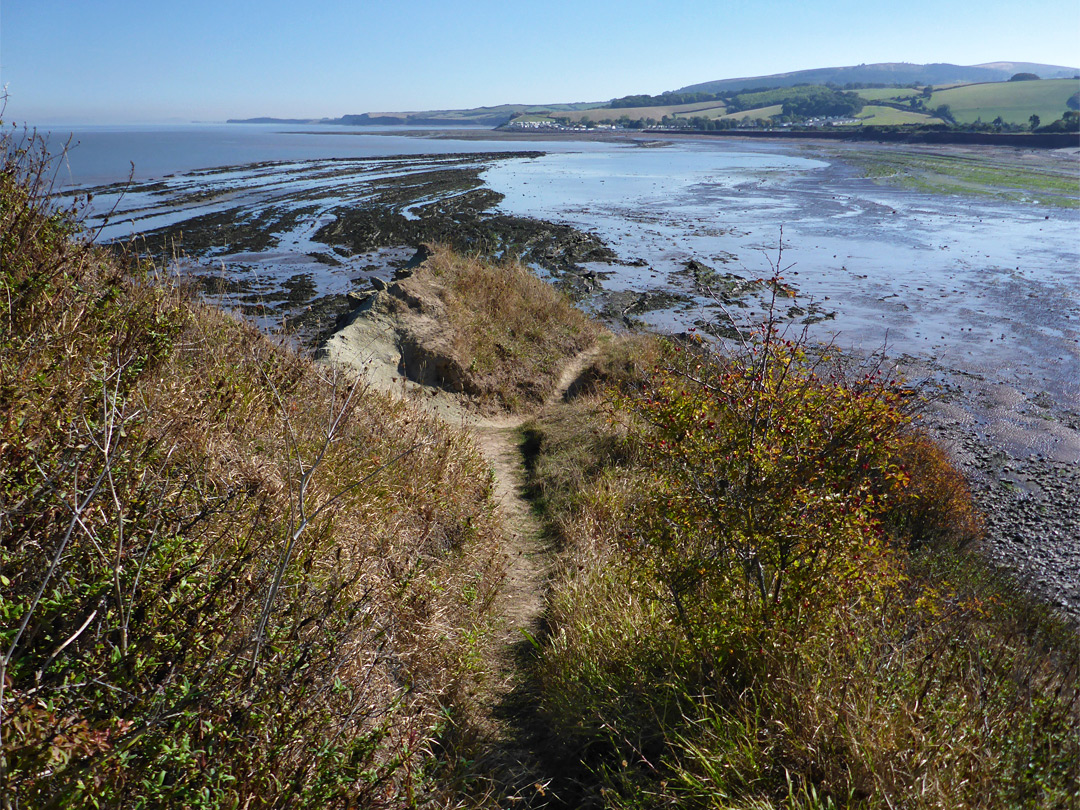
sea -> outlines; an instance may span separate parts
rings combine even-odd
[[[532,151],[538,147],[536,143],[476,140],[447,140],[403,136],[401,132],[443,134],[458,131],[472,135],[486,130],[480,127],[368,126],[233,124],[192,124],[68,126],[54,125],[31,128],[46,139],[51,153],[59,155],[56,178],[59,188],[96,186],[129,180],[145,181],[202,169],[272,162],[468,152]],[[579,151],[597,147],[587,143],[567,144],[546,142],[544,146],[548,152]]]

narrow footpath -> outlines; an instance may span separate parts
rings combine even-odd
[[[493,471],[496,497],[503,515],[506,537],[507,570],[499,610],[501,622],[491,669],[496,678],[489,693],[489,752],[478,765],[491,774],[495,790],[504,801],[520,807],[561,806],[557,796],[552,795],[529,741],[528,714],[521,695],[526,688],[522,671],[523,657],[530,653],[531,639],[540,636],[553,553],[542,524],[523,492],[526,474],[520,442],[520,429],[536,412],[478,419],[467,425]],[[557,385],[544,405],[562,400],[598,352],[595,348],[573,357],[562,371]]]
[[[535,649],[532,641],[542,636],[548,586],[555,554],[541,521],[524,495],[526,473],[519,429],[546,406],[562,400],[599,352],[599,346],[586,350],[566,360],[555,386],[542,405],[523,413],[485,416],[473,410],[459,394],[407,379],[401,372],[402,357],[400,333],[408,331],[438,345],[438,329],[410,312],[403,317],[414,319],[403,327],[401,314],[373,304],[362,315],[327,341],[322,354],[326,361],[343,365],[360,373],[376,388],[403,396],[438,418],[471,434],[493,473],[494,493],[504,524],[505,578],[494,610],[494,629],[484,670],[487,674],[475,706],[474,727],[463,730],[477,743],[469,776],[475,788],[485,789],[503,805],[524,808],[556,808],[565,806],[547,785],[539,758],[541,730],[535,720],[535,701],[528,677],[528,662]]]
[[[550,549],[543,539],[543,527],[523,493],[526,473],[520,445],[520,427],[533,417],[533,413],[477,419],[469,428],[493,471],[497,499],[503,512],[507,535],[508,572],[504,592],[505,607],[502,612],[506,623],[502,641],[509,659],[509,649],[523,639],[522,628],[534,634],[543,610]],[[596,350],[589,350],[571,359],[562,371],[558,384],[544,405],[563,399],[567,392],[595,356]]]

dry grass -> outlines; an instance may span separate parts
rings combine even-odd
[[[518,411],[541,403],[555,387],[562,367],[568,359],[591,346],[599,333],[598,326],[575,308],[566,297],[537,278],[529,269],[516,262],[496,263],[457,254],[445,247],[437,247],[413,277],[400,282],[404,297],[411,305],[433,317],[441,331],[419,349],[440,357],[437,362],[452,368],[450,385],[474,396],[482,406]]]
[[[39,181],[42,156],[10,145],[0,182],[0,543],[3,547],[0,648],[3,666],[0,790],[4,806],[285,806],[411,806],[433,793],[431,752],[467,681],[472,681],[503,567],[495,551],[501,539],[487,469],[472,442],[459,431],[295,355],[250,327],[194,300],[146,266],[130,267],[80,240],[67,216],[52,211]]]

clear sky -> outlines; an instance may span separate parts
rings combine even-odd
[[[379,0],[0,0],[0,84],[8,88],[6,120],[32,124],[220,120],[230,117],[328,117],[361,112],[469,107],[514,102],[596,101],[633,93],[657,93],[704,81],[809,68],[891,61],[973,64],[994,61],[1028,61],[1075,66],[1080,60],[1080,1],[1064,0],[911,0],[886,4],[876,0]]]

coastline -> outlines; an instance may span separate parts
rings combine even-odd
[[[923,389],[934,403],[925,419],[965,471],[988,518],[987,553],[1076,621],[1080,616],[1080,529],[1067,507],[1080,500],[1080,403],[1068,385],[1069,369],[1078,359],[1075,346],[1062,346],[1076,329],[1067,301],[1052,308],[1066,310],[1062,320],[1050,321],[1043,297],[1050,288],[1035,286],[1022,274],[975,276],[981,285],[957,296],[954,279],[941,278],[943,299],[928,285],[926,294],[916,292],[914,277],[880,292],[852,267],[821,271],[826,284],[858,293],[885,315],[912,330],[934,320],[945,333],[972,324],[953,353],[927,348],[916,357],[911,341],[896,354],[911,379],[926,379]],[[388,281],[394,269],[410,262],[415,248],[400,245],[437,239],[440,232],[461,232],[465,222],[470,233],[497,235],[496,245],[520,237],[550,259],[550,279],[589,301],[606,300],[607,306],[587,304],[621,328],[639,328],[663,307],[687,309],[689,302],[657,299],[655,284],[680,284],[693,294],[684,269],[658,282],[650,261],[637,266],[636,247],[609,233],[606,243],[620,252],[608,266],[588,257],[605,240],[590,241],[588,227],[521,216],[492,221],[495,193],[479,176],[490,163],[483,154],[396,157],[393,178],[378,181],[387,215],[371,211],[372,200],[356,182],[390,159],[310,164],[312,176],[332,167],[335,184],[348,179],[358,196],[356,202],[332,199],[300,222],[303,238],[290,248],[279,232],[292,221],[277,209],[290,198],[280,189],[270,201],[276,218],[264,218],[260,208],[224,210],[201,224],[180,218],[161,237],[161,246],[181,231],[191,247],[204,235],[205,266],[192,265],[205,292],[227,306],[245,311],[272,329],[281,325],[282,313],[295,311],[318,332],[353,310],[346,294],[374,280]],[[852,158],[864,155],[941,155],[942,148],[892,145],[790,144],[770,146],[754,141],[754,149],[837,158],[826,174],[782,185],[777,192],[827,204],[829,192],[883,200]],[[963,358],[964,350],[996,337],[1005,326],[980,308],[1007,316],[1026,329],[1022,336],[1038,373],[1016,376],[1024,367],[1003,361],[1008,344],[974,362]],[[1076,155],[979,146],[977,155],[1005,167],[1034,165],[1069,174],[1076,164]],[[588,140],[622,142],[664,153],[672,141],[705,140],[691,135],[665,141],[616,133],[595,133]],[[207,172],[188,187],[173,179],[184,200],[217,193],[209,188],[216,175]],[[730,268],[687,245],[684,249],[707,260],[717,272],[752,277],[738,262]],[[338,220],[340,239],[315,243],[311,235]],[[252,171],[253,180],[277,182],[278,167],[267,165]],[[894,213],[881,205],[868,211],[873,221],[887,226]],[[295,196],[302,211],[320,197],[305,187]],[[461,140],[462,133],[415,132],[424,139]],[[206,197],[210,205],[237,205],[236,194]],[[737,185],[731,194],[756,196],[760,182]],[[1043,209],[1031,204],[1021,209],[1037,228]],[[501,141],[536,141],[533,134],[502,133]],[[723,228],[742,228],[732,211],[723,209]],[[341,286],[334,292],[318,288],[319,272]],[[1065,341],[1048,342],[1041,328],[1064,331]],[[948,153],[960,160],[972,154],[973,147],[953,146]],[[469,132],[466,140],[491,140],[492,131]],[[409,171],[426,171],[429,184],[415,184]],[[266,267],[281,271],[280,280],[268,285]],[[891,291],[896,304],[872,304]],[[425,211],[437,216],[438,228],[428,228]],[[860,222],[840,209],[838,222]],[[799,284],[810,283],[804,258]],[[457,200],[454,210],[440,201],[448,194]],[[227,251],[216,248],[229,233]],[[399,223],[400,211],[415,212]],[[516,156],[531,165],[534,156]],[[775,181],[763,173],[764,187]]]

